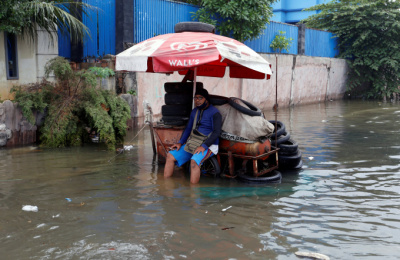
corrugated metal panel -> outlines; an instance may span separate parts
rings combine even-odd
[[[71,58],[71,45],[70,36],[68,35],[62,35],[59,30],[58,33],[58,50],[59,56],[69,59]]]
[[[87,10],[88,16],[83,16],[82,20],[84,24],[88,27],[91,37],[86,40],[83,45],[83,58],[92,57],[101,57],[107,54],[115,54],[115,0],[83,0],[82,2],[89,4],[97,8],[97,10]]]
[[[328,57],[333,58],[339,54],[338,50],[335,49],[337,45],[337,38],[333,38],[333,33],[323,31],[310,29],[306,29],[305,40],[305,55],[311,56]]]
[[[279,31],[284,31],[287,38],[292,38],[293,40],[289,50],[289,52],[283,51],[281,53],[298,54],[298,27],[293,25],[286,24],[275,22],[270,22],[265,30],[263,35],[261,35],[258,39],[250,41],[246,41],[245,44],[257,52],[264,53],[274,53],[274,52],[270,45],[275,37]]]
[[[192,21],[191,16],[192,16],[191,12],[196,12],[199,7],[183,3],[164,0],[133,0],[134,6],[134,42],[137,43],[161,34],[173,33],[175,24],[179,22]]]
[[[69,33],[66,34],[68,35],[62,35],[60,32],[60,30],[58,30],[58,50],[59,56],[69,59],[71,58],[71,42]],[[68,12],[68,10],[62,6],[61,7],[59,7]]]

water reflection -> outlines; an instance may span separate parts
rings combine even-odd
[[[325,254],[334,259],[397,259],[400,252],[399,222],[400,206],[400,106],[396,104],[381,104],[374,102],[353,102],[341,101],[279,110],[279,117],[292,137],[298,142],[303,155],[304,169],[299,172],[284,171],[282,184],[250,186],[235,181],[202,178],[199,186],[190,186],[188,176],[180,169],[173,178],[165,180],[162,176],[163,166],[157,164],[152,152],[149,130],[145,128],[137,138],[133,138],[140,129],[130,132],[125,143],[134,148],[119,155],[97,145],[68,149],[49,149],[29,148],[0,150],[0,250],[4,259],[234,259],[296,259],[295,251],[309,251]],[[39,212],[22,212],[22,205],[38,205]],[[264,111],[269,118],[275,117],[271,111]]]

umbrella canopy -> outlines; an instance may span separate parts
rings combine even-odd
[[[140,43],[122,52],[116,56],[116,70],[143,72],[170,73],[177,71],[184,76],[190,70],[196,68],[196,72],[197,76],[224,77],[226,67],[229,67],[229,76],[232,78],[269,79],[272,73],[270,64],[258,54],[242,43],[230,38],[210,33],[202,32],[183,32],[156,36]]]

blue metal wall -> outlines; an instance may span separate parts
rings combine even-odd
[[[83,0],[82,2],[89,4],[93,6],[97,7],[97,10],[87,10],[88,16],[83,15],[83,23],[88,27],[91,37],[84,42],[83,51],[83,58],[92,57],[101,57],[107,54],[115,54],[115,0]]]
[[[330,57],[335,57],[340,53],[335,49],[337,45],[337,38],[333,38],[334,35],[332,33],[323,31],[310,29],[306,29],[305,40],[305,55],[309,56]]]
[[[175,24],[179,22],[192,21],[192,13],[197,11],[199,7],[183,3],[166,0],[132,0],[134,11],[134,39],[131,41],[137,43],[145,40],[160,34],[173,33]],[[100,57],[106,54],[115,54],[115,41],[116,37],[115,26],[115,0],[83,0],[84,2],[96,7],[100,10],[88,10],[89,17],[84,17],[83,22],[89,28],[92,38],[87,40],[84,44],[83,49],[83,59],[90,57]],[[286,37],[294,39],[293,40],[288,54],[298,54],[298,27],[293,25],[276,22],[271,22],[267,27],[263,34],[256,40],[244,42],[245,44],[260,53],[271,53],[275,52],[269,46],[279,31],[284,31]],[[335,50],[336,44],[336,40],[332,38],[332,34],[327,32],[315,30],[306,29],[306,47],[305,54],[311,56],[334,57],[339,53]],[[68,37],[63,37],[59,34],[59,55],[67,58],[71,58],[71,47]],[[282,9],[285,6],[293,7],[284,0],[275,4]],[[306,0],[307,4],[315,3],[315,4],[328,0]]]
[[[71,57],[71,43],[70,36],[68,35],[62,35],[59,30],[58,33],[58,50],[59,56],[61,56],[70,59]]]
[[[305,12],[301,10],[311,7],[316,5],[329,2],[331,0],[300,0],[302,1],[296,0],[279,0],[271,5],[273,9],[274,15],[271,20],[286,23],[295,23],[299,22],[299,21],[319,12],[320,11],[311,11]]]
[[[246,41],[245,44],[257,52],[264,53],[269,53],[274,52],[270,45],[275,37],[279,31],[284,31],[287,38],[292,38],[293,40],[289,50],[289,52],[283,51],[281,53],[298,54],[298,27],[293,25],[286,24],[275,22],[270,22],[265,30],[263,35],[261,35],[258,39],[250,41]]]
[[[168,0],[133,0],[134,4],[134,37],[133,42],[137,43],[161,34],[173,33],[175,24],[181,22],[192,21],[191,12],[197,12],[198,7],[184,3],[167,1]]]

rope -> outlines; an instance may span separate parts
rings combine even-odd
[[[146,123],[139,131],[129,142],[130,144],[136,137],[137,139],[137,137],[140,133],[146,126]],[[124,151],[124,149],[121,149],[117,154],[109,159],[108,162],[111,163],[111,160],[115,158],[119,155],[123,153]]]

